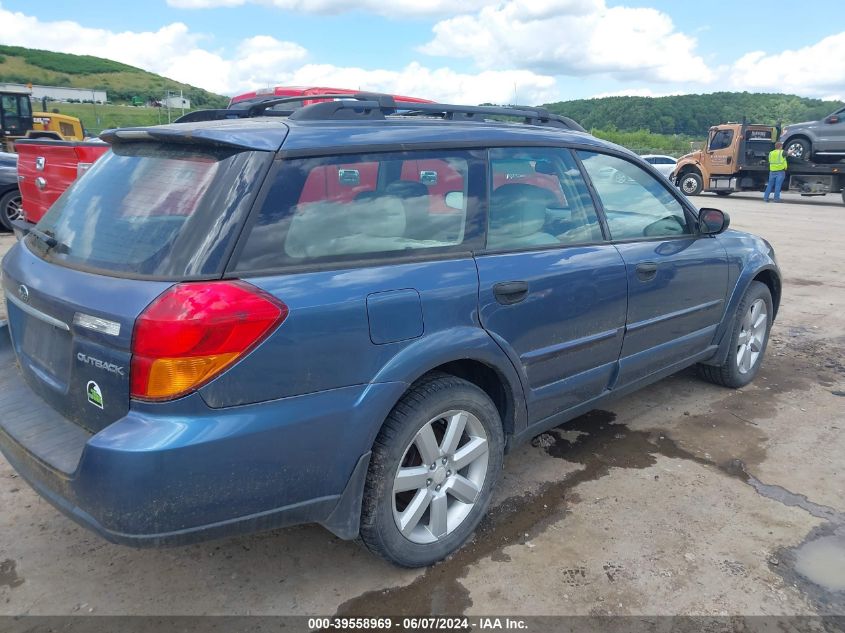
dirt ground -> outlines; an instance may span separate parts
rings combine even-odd
[[[762,372],[754,384],[735,392],[699,381],[691,369],[552,431],[508,456],[493,509],[472,542],[448,560],[426,570],[400,570],[373,557],[355,543],[340,541],[319,527],[308,526],[173,549],[139,551],[107,543],[68,520],[41,499],[0,459],[0,615],[93,613],[98,614],[362,614],[639,614],[730,615],[845,614],[845,248],[845,207],[838,196],[811,201],[788,195],[784,204],[763,204],[757,195],[735,195],[729,198],[698,197],[698,206],[715,206],[730,212],[733,226],[761,234],[773,243],[785,276],[782,305]]]

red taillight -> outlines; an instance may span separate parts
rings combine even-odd
[[[133,333],[130,381],[132,397],[145,400],[165,400],[175,398],[196,389],[216,376],[259,343],[286,319],[289,310],[285,304],[251,285],[241,281],[218,281],[177,284],[169,289],[150,304],[138,318]]]

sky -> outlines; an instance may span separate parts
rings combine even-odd
[[[814,0],[802,3],[778,0],[632,0],[622,3],[606,0],[327,0],[145,0],[130,2],[0,0],[0,43],[107,57],[227,96],[274,85],[324,86],[380,91],[460,103],[538,103],[613,95],[665,95],[721,91],[780,92],[845,101],[845,21],[841,0]]]

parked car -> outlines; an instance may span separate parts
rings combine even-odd
[[[819,121],[804,122],[789,125],[784,128],[779,139],[783,144],[784,150],[788,157],[800,161],[808,161],[813,158],[825,160],[840,160],[845,158],[845,108],[841,108]]]
[[[11,222],[20,217],[21,197],[18,186],[17,169],[17,155],[12,153],[0,152],[0,226],[9,232],[12,228]]]
[[[2,261],[10,334],[0,348],[0,449],[20,475],[57,508],[111,541],[139,546],[175,543],[314,521],[401,566],[425,566],[441,559],[467,541],[486,512],[506,451],[605,402],[698,363],[705,379],[731,388],[747,385],[759,371],[781,296],[781,277],[771,246],[759,237],[728,229],[727,213],[696,207],[634,154],[584,133],[570,120],[536,109],[419,104],[401,116],[386,98],[307,105],[290,115],[117,130],[102,135],[113,148],[67,191]],[[595,178],[609,167],[632,180],[626,188]],[[524,124],[482,120],[494,116],[518,116]]]
[[[668,178],[671,176],[677,163],[676,159],[667,155],[657,155],[647,154],[640,157],[650,164],[659,172]]]

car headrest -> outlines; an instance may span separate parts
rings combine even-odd
[[[422,197],[428,197],[429,193],[428,188],[424,183],[407,180],[400,180],[389,183],[384,189],[385,193],[396,196],[403,199]]]
[[[360,200],[349,203],[349,211],[347,217],[347,223],[350,234],[358,233],[374,237],[403,237],[406,229],[406,217],[405,210],[400,200],[393,196],[383,195],[377,198]]]
[[[489,216],[490,231],[515,237],[521,237],[541,231],[545,223],[547,206],[554,205],[554,197],[552,193],[542,188],[532,185],[516,183],[503,185],[492,192]]]

